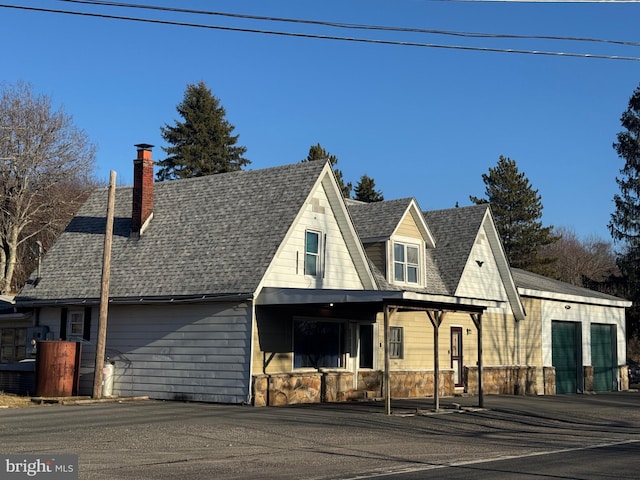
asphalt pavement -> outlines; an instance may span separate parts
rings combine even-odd
[[[588,395],[526,396],[485,396],[483,408],[478,408],[478,397],[441,398],[439,412],[434,411],[433,399],[392,400],[392,416],[385,415],[384,402],[362,402],[265,408],[146,400],[75,405],[46,405],[30,408],[0,410],[0,452],[7,454],[78,454],[80,479],[251,479],[255,478],[324,480],[382,478],[498,478],[608,479],[638,477],[637,459],[640,452],[640,394],[636,391]]]

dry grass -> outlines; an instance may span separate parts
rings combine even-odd
[[[4,393],[0,391],[0,408],[21,408],[35,406],[36,404],[31,401],[31,397],[27,397]]]

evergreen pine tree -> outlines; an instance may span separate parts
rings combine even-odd
[[[354,191],[355,195],[354,199],[357,200],[370,203],[370,202],[374,202],[383,201],[384,199],[383,195],[379,190],[375,190],[375,181],[370,177],[365,174],[360,179],[359,183],[355,186]]]
[[[237,146],[238,135],[232,135],[234,128],[226,119],[226,111],[203,81],[187,85],[183,100],[176,109],[184,121],[176,121],[174,126],[166,125],[161,128],[162,138],[171,146],[162,148],[168,154],[167,158],[158,162],[160,169],[157,173],[158,180],[166,180],[202,176],[239,170],[251,162],[243,157],[247,147]]]
[[[638,86],[629,99],[627,110],[621,115],[621,124],[625,130],[617,134],[617,141],[612,145],[619,157],[625,161],[625,165],[620,171],[621,176],[615,179],[620,189],[620,194],[614,195],[615,210],[608,225],[614,241],[622,247],[617,256],[617,262],[623,276],[623,288],[620,293],[634,302],[634,306],[627,312],[628,335],[640,332],[640,86]]]
[[[501,236],[507,257],[511,266],[525,269],[542,274],[546,273],[545,267],[554,260],[540,256],[541,248],[552,243],[559,238],[552,234],[553,226],[543,227],[541,221],[543,207],[537,190],[533,189],[524,173],[519,172],[515,161],[501,155],[495,168],[489,168],[489,173],[481,175],[486,187],[485,191],[486,199],[470,196],[470,200],[476,204],[490,203],[494,216],[497,228]]]
[[[350,182],[346,184],[344,182],[342,173],[336,166],[338,159],[335,155],[329,154],[319,143],[310,147],[307,157],[301,161],[303,162],[320,160],[323,161],[329,161],[332,167],[339,187],[344,198],[349,198],[351,194],[352,186]]]

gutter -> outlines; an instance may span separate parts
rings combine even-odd
[[[253,294],[249,293],[238,293],[234,294],[202,295],[166,296],[113,297],[109,298],[109,305],[136,305],[159,304],[177,304],[200,303],[218,302],[239,301],[248,301],[253,300]],[[16,306],[25,307],[68,306],[76,306],[80,305],[95,306],[100,304],[100,298],[66,298],[68,299],[16,300]]]

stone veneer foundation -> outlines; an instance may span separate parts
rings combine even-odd
[[[345,370],[333,369],[320,369],[322,370],[298,371],[291,373],[256,375],[253,379],[253,406],[280,406],[304,403],[330,403],[382,397],[383,371],[365,370],[359,372],[357,388],[354,388],[353,373]],[[405,398],[432,397],[434,390],[433,380],[434,376],[433,371],[391,371],[390,377],[391,398]],[[447,370],[440,372],[439,392],[441,396],[450,396],[454,394],[453,371]]]
[[[278,374],[258,375],[253,377],[253,406],[279,406],[303,403],[330,403],[364,399],[383,398],[383,372],[376,370],[362,370],[358,372],[357,388],[354,388],[353,372],[337,369],[321,369]],[[542,383],[538,379],[538,370],[533,366],[483,366],[483,390],[485,394],[520,395],[556,395],[555,367],[542,367]],[[434,371],[390,371],[390,388],[392,398],[407,398],[434,397]],[[464,392],[471,395],[478,395],[478,367],[464,367]],[[456,392],[452,370],[442,370],[440,374],[440,397],[453,396]],[[586,366],[584,370],[585,384],[585,391],[593,391],[593,369]],[[622,390],[628,390],[626,365],[619,368],[621,383],[618,387]]]

